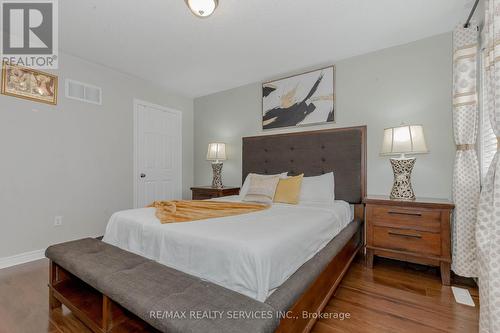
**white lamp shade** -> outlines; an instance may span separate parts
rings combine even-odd
[[[225,144],[223,143],[210,143],[208,146],[207,156],[207,160],[214,161],[225,160],[227,159],[226,154]]]
[[[422,125],[406,125],[398,127],[388,128],[384,130],[384,135],[381,153],[381,155],[415,154],[427,153],[428,151],[425,139]]]
[[[189,8],[193,14],[197,16],[202,18],[207,17],[213,14],[218,5],[218,0],[185,0],[186,3]]]

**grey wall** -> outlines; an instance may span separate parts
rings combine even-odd
[[[417,196],[450,198],[454,150],[452,131],[452,34],[448,33],[411,43],[336,62],[336,93],[337,119],[334,125],[308,127],[298,130],[311,130],[320,128],[368,125],[368,194],[388,194],[392,185],[392,172],[388,158],[379,156],[384,128],[398,125],[402,123],[423,124],[431,154],[418,155],[413,175],[413,183]],[[223,171],[224,183],[228,185],[241,185],[241,137],[250,135],[269,134],[283,131],[261,131],[261,83],[256,83],[195,99],[194,104],[194,181],[196,185],[211,184],[211,169],[209,163],[204,159],[208,143],[216,141],[227,142],[229,160],[225,162]],[[262,78],[263,81],[274,78]]]
[[[0,258],[44,248],[50,244],[82,237],[102,235],[108,219],[113,212],[133,207],[133,99],[137,98],[183,111],[183,187],[185,196],[190,197],[189,187],[193,182],[193,100],[168,93],[162,89],[133,77],[60,53],[59,71],[59,102],[56,107],[11,97],[0,95],[0,200]],[[103,87],[103,106],[98,106],[67,99],[64,95],[64,78],[69,78]],[[56,215],[63,216],[63,225],[59,227],[52,226]]]

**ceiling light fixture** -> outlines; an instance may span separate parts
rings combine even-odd
[[[192,13],[198,17],[203,18],[207,17],[213,14],[218,5],[219,0],[185,0],[186,3]]]

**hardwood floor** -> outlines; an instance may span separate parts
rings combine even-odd
[[[450,287],[442,286],[437,270],[430,268],[388,260],[377,259],[373,270],[366,268],[359,257],[351,267],[334,296],[323,313],[332,318],[321,318],[312,330],[313,333],[361,332],[382,333],[395,332],[399,333],[412,332],[424,333],[431,332],[478,332],[478,306],[470,307],[455,303]],[[66,309],[56,309],[50,314],[48,304],[48,261],[41,260],[11,268],[0,270],[0,333],[47,333],[91,332]],[[116,333],[136,333],[149,331],[143,326],[131,323],[120,326]],[[479,304],[477,288],[468,287],[476,304]],[[338,317],[342,313],[350,316],[342,320]]]
[[[341,320],[335,319],[320,319],[313,329],[313,333],[354,332],[386,333],[393,332],[397,333],[412,332],[424,333],[440,332],[469,333],[478,332],[479,302],[477,288],[461,285],[454,283],[454,285],[469,289],[477,307],[471,307],[456,303],[450,287],[441,285],[441,281],[438,270],[434,268],[385,259],[376,258],[373,270],[367,268],[359,261],[352,266],[324,311],[328,313],[345,312],[350,313],[350,319]]]

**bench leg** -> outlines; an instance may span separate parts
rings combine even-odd
[[[103,310],[102,317],[102,328],[104,332],[108,332],[111,328],[112,324],[112,320],[111,307],[112,307],[111,300],[105,295],[102,296],[103,301],[102,312]]]
[[[50,260],[49,271],[49,282],[51,286],[55,285],[58,282],[57,265],[51,261]],[[55,298],[53,291],[50,287],[49,289],[49,308],[50,310],[61,307],[63,305],[62,304],[59,300]]]
[[[49,293],[49,306],[50,310],[57,309],[55,308],[60,308],[62,305],[62,303],[54,297],[52,290],[50,290]]]

